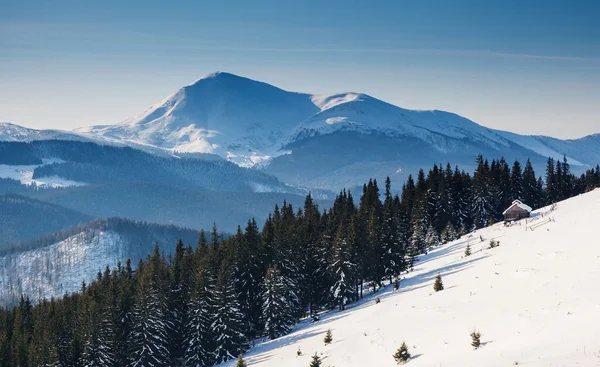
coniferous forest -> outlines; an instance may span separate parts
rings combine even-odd
[[[502,159],[489,162],[479,155],[476,170],[472,175],[456,168],[434,165],[427,173],[421,170],[415,180],[410,176],[396,196],[388,179],[382,186],[374,180],[364,185],[361,195],[355,198],[351,192],[341,191],[330,209],[319,208],[308,194],[302,208],[294,208],[286,203],[274,209],[261,228],[252,218],[234,234],[224,236],[214,227],[208,235],[202,231],[194,247],[178,242],[174,250],[155,247],[154,252],[134,266],[130,262],[99,272],[95,281],[81,286],[80,292],[51,300],[23,300],[13,309],[0,309],[0,366],[209,366],[237,357],[258,337],[276,338],[287,333],[297,320],[330,309],[344,309],[348,304],[361,298],[365,289],[376,290],[412,268],[417,256],[432,247],[502,219],[501,213],[516,199],[536,208],[600,187],[600,167],[595,167],[579,177],[570,173],[568,162],[549,159],[544,177],[536,175],[530,163],[510,165]]]

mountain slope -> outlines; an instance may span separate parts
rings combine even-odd
[[[594,291],[600,272],[600,248],[592,239],[597,237],[597,218],[600,213],[600,189],[559,203],[555,212],[547,208],[536,211],[526,230],[525,222],[507,228],[500,224],[477,231],[474,235],[437,248],[417,261],[415,270],[402,279],[399,291],[392,292],[389,286],[377,294],[382,303],[376,304],[372,296],[344,311],[325,313],[317,323],[303,322],[290,334],[275,340],[260,342],[244,356],[248,364],[257,367],[277,366],[304,367],[310,364],[310,356],[316,352],[324,359],[324,366],[397,366],[392,356],[405,340],[413,357],[409,362],[410,366],[533,366],[596,366],[600,358],[600,329],[592,326],[600,323],[600,294]],[[473,351],[470,335],[474,328],[481,332],[483,346]],[[433,292],[433,282],[437,274],[441,274],[446,289],[438,293]],[[333,331],[333,344],[324,347],[323,336],[328,328]],[[490,239],[501,241],[498,248],[486,249]],[[466,244],[471,244],[473,255],[464,258]],[[304,353],[300,356],[295,356],[298,349]],[[235,366],[234,361],[225,366]]]
[[[9,244],[30,239],[61,230],[65,228],[74,226],[78,224],[90,221],[92,217],[82,213],[53,204],[36,200],[22,196],[14,195],[0,196],[0,249]]]
[[[18,179],[27,184],[47,181],[52,183],[62,178],[64,184],[56,186],[77,186],[85,183],[96,184],[104,184],[124,182],[142,182],[218,191],[266,192],[281,192],[304,193],[305,191],[285,185],[276,178],[262,172],[243,168],[224,160],[210,160],[169,156],[158,156],[127,147],[117,147],[85,142],[54,140],[45,140],[25,143],[19,142],[0,142],[0,177]]]
[[[118,262],[124,263],[130,257],[132,261],[132,266],[136,265],[139,259],[150,253],[157,242],[163,248],[170,248],[181,238],[187,245],[196,243],[199,233],[193,230],[172,226],[164,226],[115,218],[97,220],[33,240],[27,241],[0,252],[0,304],[14,304],[22,293],[36,300],[59,296],[79,289],[82,281],[88,283],[95,279],[97,273],[107,266],[114,268]]]
[[[40,130],[32,129],[6,122],[0,122],[0,141],[4,141],[27,142],[37,140],[49,140],[53,139],[70,140],[90,141],[91,138],[72,132],[57,130]]]
[[[215,222],[221,230],[234,233],[238,224],[242,225],[253,216],[261,226],[271,210],[285,200],[296,208],[302,207],[305,196],[286,193],[259,192],[255,193],[201,190],[149,183],[114,183],[116,184],[94,185],[25,192],[24,195],[79,211],[83,211],[95,217],[111,217],[116,216],[163,224],[172,224],[192,228],[209,230]],[[326,207],[332,202],[323,199],[319,200],[321,207]]]
[[[279,147],[280,141],[287,137],[299,122],[317,112],[319,108],[313,104],[308,95],[287,92],[267,84],[225,73],[210,74],[187,86],[135,117],[124,121],[116,125],[79,129],[78,132],[97,137],[153,145],[182,152],[216,153],[241,165],[250,166],[269,158]]]

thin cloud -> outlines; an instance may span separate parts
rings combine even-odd
[[[552,60],[575,61],[589,61],[596,62],[600,61],[600,57],[585,57],[550,55],[545,55],[522,53],[510,53],[480,50],[461,50],[439,49],[401,49],[397,48],[391,49],[362,49],[340,48],[296,48],[274,47],[255,47],[233,46],[228,47],[218,46],[170,45],[176,48],[192,49],[206,51],[247,52],[278,52],[301,53],[350,53],[383,54],[414,54],[437,55],[466,55],[496,57],[512,58]]]

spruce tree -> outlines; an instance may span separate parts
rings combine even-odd
[[[490,192],[490,171],[488,161],[486,160],[481,155],[476,159],[477,167],[473,179],[473,189],[472,193],[473,197],[472,201],[473,221],[474,225],[478,228],[482,228],[486,226],[492,212],[491,202],[492,200],[492,196]]]
[[[393,356],[395,361],[400,365],[401,364],[405,364],[411,357],[410,352],[409,354],[408,348],[405,342],[404,341],[399,349],[398,347],[398,349]]]
[[[98,316],[97,326],[93,324],[91,334],[84,348],[82,363],[83,367],[107,367],[116,366],[115,346],[113,338],[115,330],[112,318],[111,310],[108,307],[103,310],[97,310]]]
[[[158,246],[156,246],[147,266],[143,268],[138,285],[139,290],[133,313],[134,321],[131,346],[131,359],[129,366],[133,367],[160,366],[168,365],[172,362],[169,353],[168,332],[170,327],[170,320],[168,312],[166,293],[166,283],[168,274],[165,269],[165,265],[159,253]]]
[[[470,244],[466,244],[468,245],[466,246],[464,254],[466,258],[467,257],[469,256],[473,253],[471,253],[471,249]]]
[[[243,321],[243,317],[234,287],[231,281],[232,277],[228,269],[222,268],[218,281],[218,285],[214,293],[214,298],[215,305],[213,306],[215,311],[214,318],[211,328],[214,335],[215,349],[214,353],[217,364],[234,358],[246,349],[247,345]]]
[[[426,233],[425,240],[426,243],[429,248],[433,248],[439,244],[439,239],[438,234],[434,228],[434,227],[430,225]]]
[[[334,240],[333,257],[333,262],[330,267],[334,283],[332,286],[330,291],[340,310],[344,309],[345,305],[354,293],[354,287],[352,277],[355,268],[353,263],[351,263],[351,254],[343,228],[341,223]]]
[[[479,348],[481,344],[481,339],[480,341],[481,336],[480,332],[479,332],[475,330],[470,334],[472,340],[471,343],[471,344],[474,349],[478,349]]]
[[[510,181],[510,185],[511,193],[512,200],[524,200],[524,190],[523,173],[519,161],[515,160],[514,164],[511,171]]]
[[[434,285],[433,287],[435,292],[438,292],[444,289],[444,287],[441,276],[442,275],[438,274],[435,279]]]
[[[325,335],[324,340],[323,340],[325,345],[326,345],[330,344],[333,340],[331,329],[328,329]]]
[[[168,331],[170,344],[169,349],[173,364],[180,364],[180,361],[184,358],[185,350],[184,342],[185,334],[181,332],[186,325],[186,321],[185,317],[189,313],[187,308],[189,304],[190,292],[192,288],[193,268],[194,268],[192,250],[189,246],[185,247],[181,238],[176,244],[174,257],[170,266],[170,279],[168,299],[168,309],[170,317],[170,322]]]
[[[238,358],[237,362],[236,367],[247,367],[247,364],[243,358],[243,354],[240,353],[238,357]]]
[[[309,365],[309,367],[321,367],[322,362],[321,359],[315,351],[315,354],[312,356],[311,361]]]
[[[538,208],[541,205],[539,195],[537,191],[537,181],[534,170],[532,166],[531,161],[528,159],[523,172],[523,193],[522,198],[523,202],[530,206],[534,208]]]
[[[294,323],[294,319],[290,312],[290,305],[285,297],[288,293],[279,270],[274,265],[267,270],[264,281],[262,299],[263,297],[263,319],[265,323],[265,332],[271,340],[285,334],[290,330],[290,326]]]
[[[215,311],[214,307],[215,303],[214,297],[215,285],[214,277],[210,273],[208,269],[201,268],[197,271],[196,288],[192,293],[188,302],[185,330],[185,338],[184,345],[185,351],[184,356],[185,366],[196,367],[208,366],[214,364],[214,351],[216,347],[214,343],[215,336],[212,332],[212,321]]]

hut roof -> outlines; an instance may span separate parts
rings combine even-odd
[[[533,209],[529,206],[523,203],[519,200],[514,200],[510,207],[507,209],[502,213],[503,215],[507,213],[510,209],[514,207],[515,205],[526,211],[531,212],[532,210]]]

